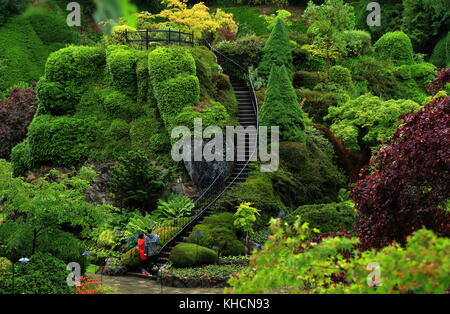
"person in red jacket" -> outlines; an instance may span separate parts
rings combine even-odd
[[[138,250],[140,258],[145,268],[147,266],[149,258],[145,253],[145,235],[146,234],[142,233],[140,235],[139,233],[138,244]],[[143,275],[149,275],[149,272],[144,268],[143,267],[141,271]]]

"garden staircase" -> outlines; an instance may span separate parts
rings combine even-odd
[[[223,182],[218,182],[222,175],[218,175],[210,186],[204,190],[196,201],[195,217],[189,222],[183,226],[178,225],[177,219],[167,228],[173,227],[182,228],[179,232],[167,241],[163,245],[156,256],[155,264],[159,268],[165,265],[169,259],[170,252],[174,246],[187,241],[189,235],[192,231],[194,226],[202,222],[204,218],[213,213],[212,207],[215,203],[226,191],[235,185],[243,182],[247,179],[250,169],[249,164],[256,155],[258,132],[258,105],[252,81],[249,78],[247,70],[225,56],[210,46],[211,49],[216,53],[218,61],[221,65],[226,62],[234,66],[234,74],[237,68],[241,73],[240,78],[230,76],[231,83],[238,103],[238,117],[240,125],[244,127],[255,126],[253,131],[249,130],[244,142],[241,143],[235,140],[235,159],[234,166],[228,178]]]

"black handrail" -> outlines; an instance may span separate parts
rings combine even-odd
[[[194,223],[202,216],[204,212],[208,210],[231,186],[233,186],[236,181],[242,174],[252,160],[255,155],[257,151],[258,139],[258,130],[259,126],[258,111],[258,103],[253,83],[249,74],[248,70],[245,70],[242,66],[226,56],[219,51],[214,48],[208,43],[207,44],[211,50],[225,58],[231,62],[235,65],[245,73],[245,77],[251,94],[251,99],[253,107],[256,117],[256,138],[253,150],[245,164],[239,172],[218,194],[210,201],[197,212],[195,216],[191,219],[177,232],[171,238],[171,239],[165,242],[158,251],[158,256],[165,248],[165,247],[175,239]],[[223,173],[222,171],[213,181],[208,188],[204,190],[200,196],[196,199],[195,203],[198,204],[200,200],[204,199],[209,191],[214,187],[218,179]]]
[[[171,30],[153,29],[146,29],[142,30],[131,31],[125,30],[125,38],[127,43],[140,42],[145,43],[147,51],[149,48],[149,44],[152,42],[166,42],[170,44],[172,43],[181,44],[185,44],[189,45],[194,46],[194,32],[189,33],[185,32]],[[148,35],[152,33],[166,33],[169,35],[165,38],[158,38],[150,36]],[[138,35],[138,39],[130,39],[134,33]],[[145,38],[142,38],[141,34],[145,34]],[[187,39],[182,39],[182,36],[187,37]],[[176,36],[171,36],[172,33]]]

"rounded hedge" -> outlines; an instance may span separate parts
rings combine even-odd
[[[319,229],[321,233],[336,232],[345,230],[348,231],[353,231],[353,225],[355,222],[355,218],[356,212],[351,203],[352,202],[343,202],[339,203],[334,203],[311,205],[304,205],[299,207],[294,211],[288,214],[285,219],[288,223],[293,223],[297,220],[297,216],[301,216],[302,221],[310,223],[310,226]]]
[[[72,82],[79,86],[81,82],[85,81],[85,79],[91,76],[97,76],[99,73],[98,69],[103,67],[105,63],[104,51],[98,47],[76,46],[72,46],[58,50],[50,55],[45,66],[45,76],[48,81],[59,82],[61,83],[66,82]]]
[[[181,74],[196,75],[196,70],[195,59],[186,48],[166,47],[159,47],[149,53],[148,58],[148,65],[150,77],[155,86],[161,83],[168,79],[174,78]]]
[[[41,78],[37,85],[37,92],[39,101],[39,105],[38,109],[40,114],[44,114],[61,115],[70,114],[75,111],[75,106],[79,100],[76,92],[72,86],[65,86],[60,83],[56,82],[48,82],[45,78]]]
[[[28,133],[30,151],[31,163],[36,165],[48,163],[57,166],[76,166],[87,158],[89,151],[88,144],[94,140],[96,136],[96,123],[91,119],[84,119],[65,116],[61,117],[57,117],[46,115],[40,115],[35,118],[29,128]]]
[[[28,170],[32,168],[31,160],[30,147],[27,139],[26,140],[16,145],[12,150],[11,155],[11,160],[13,168],[13,176],[16,177],[21,176]]]
[[[450,67],[450,32],[448,32],[445,36],[436,43],[429,61],[433,64],[439,67],[443,68]]]
[[[351,91],[355,88],[354,87],[350,70],[344,67],[337,65],[330,68],[329,76],[328,78],[330,83],[334,84],[340,87],[346,91]]]
[[[381,61],[382,60],[390,59],[395,65],[409,64],[413,64],[413,49],[411,41],[406,33],[399,31],[394,32],[389,32],[383,35],[374,45],[375,51]]]
[[[215,264],[218,260],[218,256],[216,252],[208,248],[198,245],[190,243],[180,243],[171,250],[170,254],[169,259],[175,267],[191,267],[199,265],[211,264]]]
[[[127,46],[108,46],[106,53],[106,57],[107,69],[111,85],[115,88],[130,96],[135,96],[137,91],[136,65],[138,58],[136,50],[131,49]]]
[[[368,32],[359,30],[351,30],[342,32],[342,37],[346,49],[344,55],[348,57],[355,57],[366,54],[370,51],[371,45],[371,36]]]

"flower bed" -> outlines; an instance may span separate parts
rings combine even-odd
[[[158,277],[158,282],[166,286],[181,288],[219,288],[228,287],[227,282],[231,275],[240,271],[245,267],[241,264],[228,264],[226,265],[210,265],[194,268],[170,268],[162,272]]]

